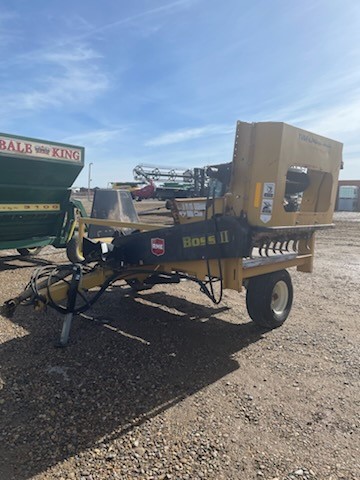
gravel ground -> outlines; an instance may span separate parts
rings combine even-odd
[[[190,283],[162,286],[134,295],[116,285],[107,292],[88,314],[97,321],[78,317],[74,322],[70,345],[65,349],[53,348],[61,327],[61,317],[52,311],[36,312],[30,307],[20,307],[11,321],[0,316],[0,363],[1,367],[0,426],[0,480],[40,480],[169,479],[360,480],[359,312],[360,262],[360,214],[339,214],[335,215],[336,229],[318,234],[314,275],[307,275],[291,270],[295,293],[294,304],[290,317],[282,327],[270,332],[261,332],[249,320],[245,306],[245,295],[226,290],[223,302],[216,307]],[[49,248],[31,261],[21,260],[10,252],[0,252],[1,303],[20,292],[36,265],[64,261],[63,252]],[[152,202],[140,202],[140,210],[159,205]]]

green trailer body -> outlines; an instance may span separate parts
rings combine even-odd
[[[84,166],[84,148],[82,147],[11,135],[0,133],[0,249],[27,249],[49,245],[57,247],[64,247],[72,232],[75,218],[76,210],[83,210],[81,203],[70,199],[71,190],[70,188]]]

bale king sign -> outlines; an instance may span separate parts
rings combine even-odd
[[[21,137],[13,137],[0,134],[0,154],[5,155],[11,155],[24,157],[41,158],[76,162],[81,163],[83,159],[82,156],[82,149],[66,145],[58,144],[54,144],[30,140],[25,139]]]

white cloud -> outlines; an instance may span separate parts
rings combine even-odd
[[[111,140],[117,139],[121,137],[126,130],[125,126],[124,128],[110,129],[104,129],[96,130],[75,135],[69,136],[63,139],[63,143],[71,143],[75,144],[84,145],[88,148],[104,145]]]
[[[2,11],[4,12],[0,12],[0,48],[5,49],[9,44],[14,42],[14,40],[18,39],[20,35],[14,27],[9,25],[10,21],[17,18],[19,16],[14,12],[7,11],[9,12]]]
[[[330,105],[328,102],[317,106],[310,106],[305,97],[303,106],[300,111],[295,107],[292,111],[291,104],[285,115],[279,118],[303,128],[314,131],[321,135],[330,136],[340,141],[349,140],[354,141],[354,135],[360,136],[360,91],[354,91],[351,95],[339,100],[333,100]],[[304,106],[308,104],[307,108]]]
[[[88,102],[92,100],[107,89],[109,85],[109,81],[105,73],[101,71],[94,61],[101,57],[97,52],[79,44],[71,50],[67,48],[34,52],[30,53],[24,58],[20,58],[17,66],[18,76],[23,75],[25,70],[27,77],[26,85],[33,85],[33,87],[12,93],[3,93],[0,108],[0,113],[12,117],[27,111],[34,112],[51,107],[60,107],[65,104]]]
[[[335,75],[331,79],[320,78],[315,85],[296,100],[285,106],[272,110],[269,104],[266,111],[260,112],[256,116],[262,121],[283,121],[334,139],[344,143],[347,147],[346,152],[354,152],[360,135],[360,88],[358,87],[360,79],[360,71],[353,71]]]
[[[177,12],[180,8],[190,6],[199,0],[177,0],[177,1],[159,6],[128,17],[123,18],[102,26],[89,31],[80,38],[85,38],[92,35],[104,32],[104,31],[128,24],[132,25],[136,24],[136,21],[162,14],[173,13]]]
[[[209,136],[222,135],[226,135],[234,132],[234,128],[226,125],[209,125],[203,127],[179,130],[162,134],[149,140],[145,144],[145,146],[161,146],[178,143],[186,142],[191,140]]]
[[[360,70],[345,72],[328,77],[319,77],[314,85],[306,91],[306,90],[299,91],[296,101],[292,101],[285,106],[271,110],[271,120],[277,119],[282,120],[289,121],[294,123],[305,122],[310,118],[321,115],[332,107],[352,102],[353,98],[350,99],[350,94],[357,99],[359,92],[358,86],[360,81]],[[259,113],[264,121],[268,119],[269,115],[269,111],[274,103],[279,104],[280,99],[274,98],[268,106],[266,111]]]
[[[79,45],[74,48],[70,50],[68,48],[61,50],[62,49],[51,51],[43,51],[43,53],[38,56],[38,53],[32,55],[31,58],[32,61],[37,61],[53,63],[67,67],[74,63],[85,62],[91,60],[97,59],[102,57],[101,55],[92,49],[87,47],[83,45]]]
[[[308,126],[308,128],[315,129],[321,134],[336,137],[345,135],[347,139],[352,134],[356,133],[360,136],[360,95],[356,98],[350,99],[344,103],[335,105],[329,108],[324,109],[320,112],[314,111],[310,112],[309,117],[305,120],[302,123]]]

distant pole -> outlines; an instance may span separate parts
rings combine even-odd
[[[88,173],[88,199],[90,202],[90,196],[91,180],[92,182],[91,175],[91,168],[93,164],[92,161],[90,164],[89,162]]]

